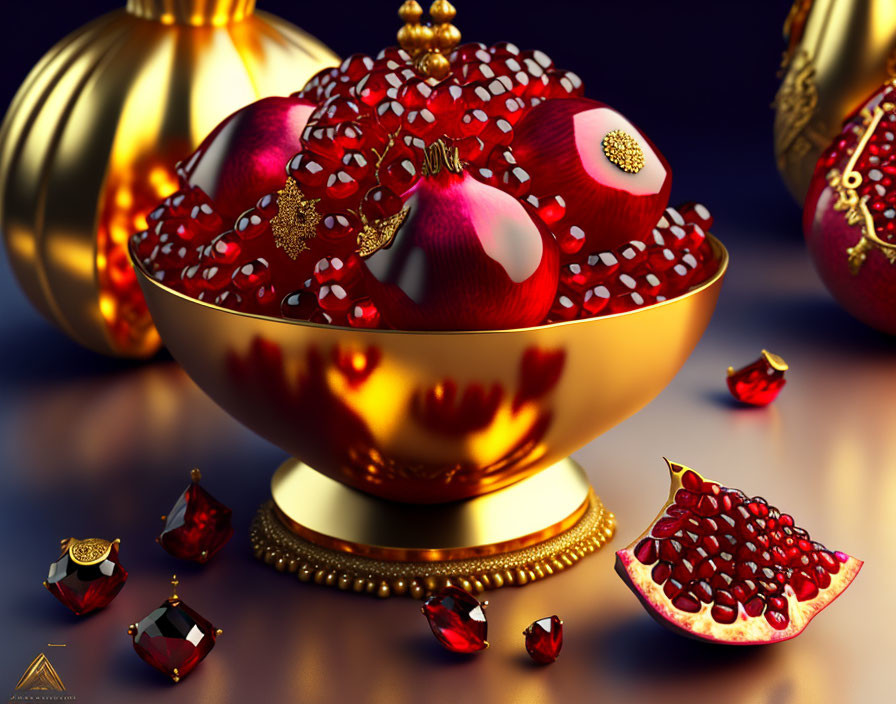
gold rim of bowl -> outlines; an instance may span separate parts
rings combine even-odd
[[[630,315],[649,309],[655,309],[698,294],[716,283],[726,273],[729,263],[729,254],[724,245],[712,234],[706,233],[713,250],[719,255],[719,266],[713,275],[698,285],[679,295],[650,305],[623,312],[554,323],[518,328],[510,328],[479,330],[400,330],[388,328],[356,328],[345,326],[317,323],[281,317],[276,317],[235,310],[212,304],[184,294],[166,285],[149,274],[135,258],[129,244],[127,248],[128,256],[132,266],[144,279],[165,292],[200,306],[242,317],[305,327],[332,330],[345,330],[357,333],[421,334],[436,335],[504,334],[585,324],[593,321]]]

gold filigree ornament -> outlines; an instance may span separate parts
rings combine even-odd
[[[859,197],[857,190],[863,183],[863,176],[854,168],[884,115],[896,111],[896,105],[885,103],[876,107],[873,112],[863,111],[862,116],[866,127],[860,134],[860,139],[843,172],[833,168],[828,175],[828,183],[836,191],[838,198],[834,205],[835,210],[843,212],[848,224],[861,230],[861,236],[857,243],[846,250],[849,269],[853,275],[858,274],[870,251],[876,248],[886,257],[891,264],[896,264],[896,243],[886,242],[878,237],[872,215],[867,205],[868,196]]]
[[[63,553],[68,552],[71,560],[77,564],[84,566],[99,564],[109,557],[113,544],[118,544],[118,540],[111,542],[103,539],[95,538],[80,540],[74,538],[70,538],[62,541],[61,545]]]
[[[270,223],[276,247],[282,248],[290,258],[296,259],[300,253],[308,249],[308,242],[315,236],[317,226],[322,221],[316,206],[320,199],[307,199],[294,178],[288,178],[284,188],[277,193],[278,213],[272,218]]]
[[[633,136],[622,130],[613,130],[604,136],[602,143],[603,152],[609,161],[626,173],[635,174],[639,173],[645,166],[645,160],[644,153],[639,143]]]
[[[425,177],[439,174],[443,169],[455,174],[461,174],[465,165],[460,158],[458,148],[453,146],[449,147],[442,139],[438,139],[424,149],[424,159],[422,167],[422,175]]]
[[[818,107],[819,95],[816,80],[816,66],[812,56],[806,49],[800,49],[788,58],[788,67],[772,105],[776,111],[775,120],[775,148],[779,170],[785,172],[799,162],[812,150],[820,151],[828,141],[824,124],[810,125]]]
[[[408,216],[410,209],[406,207],[399,212],[387,218],[377,220],[371,223],[360,213],[363,226],[358,235],[358,254],[362,257],[367,257],[380,249],[387,247],[391,244],[397,232]]]

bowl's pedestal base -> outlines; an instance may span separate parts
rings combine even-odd
[[[289,459],[276,472],[272,482],[273,499],[261,506],[250,531],[256,557],[284,572],[297,573],[299,580],[378,596],[409,595],[418,599],[450,582],[475,593],[511,584],[520,586],[561,572],[606,543],[615,534],[615,519],[592,490],[582,469],[568,458],[531,477],[498,491],[450,504],[421,505],[390,502],[357,491],[324,476],[295,459]]]

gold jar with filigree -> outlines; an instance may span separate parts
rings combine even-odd
[[[782,80],[775,99],[774,147],[778,168],[793,197],[803,204],[816,163],[822,151],[840,130],[843,121],[894,72],[896,57],[896,4],[890,0],[796,0],[783,28],[787,45],[782,64]]]

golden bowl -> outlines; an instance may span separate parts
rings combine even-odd
[[[134,264],[153,319],[167,348],[194,381],[219,405],[253,431],[330,478],[373,495],[399,502],[440,503],[473,497],[508,486],[554,464],[646,405],[669,383],[691,353],[710,320],[728,263],[727,250],[713,237],[720,264],[714,276],[688,293],[664,302],[625,313],[523,329],[464,332],[415,332],[353,329],[241,313],[195,300],[168,288]]]

